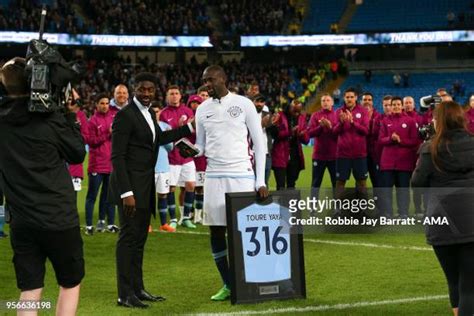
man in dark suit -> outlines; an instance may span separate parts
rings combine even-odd
[[[119,298],[118,305],[126,307],[135,307],[144,308],[149,307],[141,301],[163,301],[163,297],[153,295],[146,291],[143,283],[142,268],[144,248],[147,237],[147,233],[152,211],[154,215],[155,195],[154,172],[159,146],[179,139],[190,134],[193,129],[191,124],[185,125],[178,129],[164,132],[160,130],[153,111],[149,109],[155,95],[155,87],[156,77],[150,73],[141,73],[136,76],[135,96],[130,104],[117,113],[112,128],[112,157],[113,171],[110,178],[109,200],[118,206],[118,210],[121,228],[116,250],[117,277]]]

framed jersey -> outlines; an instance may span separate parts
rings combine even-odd
[[[256,194],[252,192],[238,193],[226,193],[226,204],[228,235],[228,243],[231,277],[231,303],[234,304],[258,302],[268,300],[306,298],[303,239],[300,229],[289,224],[290,212],[288,206],[291,199],[299,199],[301,192],[294,190],[272,192],[269,198],[262,203],[257,202]],[[292,217],[299,217],[299,213],[291,213]]]

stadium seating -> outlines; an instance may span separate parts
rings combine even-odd
[[[456,15],[469,10],[470,0],[422,0],[412,1],[406,0],[402,1],[382,0],[364,0],[362,5],[358,6],[357,10],[347,28],[346,32],[369,32],[423,30],[444,29],[448,28],[447,14],[451,11]]]
[[[322,33],[330,33],[330,25],[338,22],[342,15],[347,4],[347,0],[334,0],[332,1],[311,1],[311,6],[310,11],[305,19],[303,23],[303,34]]]
[[[374,74],[371,79],[371,83],[367,83],[363,75],[353,75],[349,76],[340,88],[342,92],[349,87],[354,87],[362,92],[368,91],[374,95],[374,106],[378,111],[382,111],[382,99],[384,95],[410,96],[414,97],[418,109],[419,107],[419,99],[423,96],[434,94],[438,88],[445,88],[451,92],[453,84],[456,80],[462,80],[464,87],[464,95],[455,96],[457,102],[464,104],[471,93],[474,92],[474,72],[462,72],[464,73],[455,72],[445,73],[416,73],[410,74],[408,87],[395,87],[393,81],[393,74]]]
[[[113,1],[101,0],[73,0],[68,3],[64,1],[42,0],[23,1],[7,0],[0,0],[0,30],[31,31],[37,31],[39,27],[40,6],[44,3],[48,5],[47,32],[59,33],[111,34],[158,35],[211,35],[215,29],[211,17],[225,34],[230,36],[242,34],[281,34],[286,26],[286,22],[296,15],[295,8],[290,5],[291,1],[285,0],[277,0],[265,1],[261,0],[236,2],[228,0],[224,1],[192,1],[178,0],[174,1],[164,0],[147,0],[135,1],[117,0]]]
[[[277,0],[265,1],[261,0],[245,1],[227,1],[220,1],[218,5],[220,18],[222,19],[224,29],[228,35],[243,34],[281,34],[286,20],[293,14],[288,0]]]

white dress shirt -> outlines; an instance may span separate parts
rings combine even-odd
[[[156,133],[155,128],[151,114],[149,111],[149,105],[148,107],[141,104],[135,96],[133,99],[133,100],[137,105],[137,106],[141,113],[144,117],[148,124],[152,132],[153,136],[153,142],[157,141],[156,140]]]
[[[153,142],[157,141],[156,140],[156,133],[155,128],[151,114],[149,111],[149,105],[148,107],[141,104],[135,96],[133,100],[144,117],[148,124],[150,129],[151,129],[153,136]],[[121,199],[134,195],[133,191],[129,191],[122,194],[121,195]]]

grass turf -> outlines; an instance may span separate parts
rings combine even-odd
[[[438,300],[368,306],[355,306],[359,302],[373,302],[447,294],[447,288],[442,271],[432,251],[421,251],[397,248],[393,249],[375,248],[352,245],[338,245],[308,241],[304,242],[307,290],[307,300],[274,301],[250,305],[232,305],[228,302],[211,302],[209,298],[222,286],[211,255],[206,227],[199,226],[197,230],[200,234],[169,234],[156,232],[149,234],[145,252],[144,271],[145,286],[152,293],[161,294],[167,297],[167,302],[153,303],[148,310],[139,311],[116,307],[115,246],[117,235],[108,233],[97,233],[93,236],[83,236],[86,266],[86,275],[81,286],[81,297],[78,315],[129,315],[133,314],[154,315],[197,313],[215,313],[251,311],[261,311],[267,314],[274,314],[270,309],[303,308],[310,306],[349,304],[355,305],[317,311],[311,310],[297,314],[304,315],[448,315],[450,311],[448,297]],[[308,235],[305,239],[314,240],[426,247],[423,233],[391,234],[386,233],[349,235],[320,233]],[[11,261],[12,255],[9,238],[0,240],[0,302],[0,313],[13,314],[4,308],[5,302],[17,299],[19,294]],[[43,299],[55,302],[58,291],[53,270],[48,262]],[[311,171],[310,158],[311,148],[305,148],[307,169],[301,173],[296,187],[305,188],[310,187]],[[78,197],[82,226],[84,222],[85,188]],[[294,315],[296,311],[288,310],[281,315]],[[329,179],[326,175],[323,186],[329,186]],[[179,228],[182,233],[190,230]],[[272,179],[269,187],[275,187]],[[42,314],[53,314],[52,310]],[[155,229],[158,221],[154,220]]]

